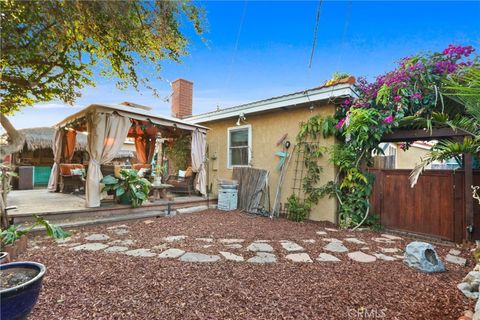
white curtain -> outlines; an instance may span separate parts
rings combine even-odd
[[[59,164],[61,160],[62,155],[63,135],[65,131],[61,128],[56,129],[54,134],[52,148],[54,156],[54,162],[49,179],[47,190],[50,192],[56,192],[57,188],[59,173]]]
[[[201,132],[197,129],[192,132],[191,161],[192,159],[192,171],[197,173],[195,185],[195,189],[199,191],[202,195],[206,195],[206,188],[207,190],[206,181],[205,159],[206,151],[206,134]]]
[[[131,124],[129,118],[114,113],[110,114],[102,113],[90,113],[87,117],[87,130],[88,134],[87,143],[87,151],[90,157],[86,181],[86,207],[100,207],[101,188],[100,181],[103,177],[100,169],[100,165],[111,161],[120,150],[128,134]]]

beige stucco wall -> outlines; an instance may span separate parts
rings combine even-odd
[[[426,156],[429,150],[418,147],[412,145],[407,151],[403,151],[398,146],[396,157],[396,169],[414,169],[416,165],[417,165],[421,162],[421,158]],[[428,169],[431,167],[430,165],[426,168]]]
[[[280,174],[276,167],[280,158],[274,153],[283,149],[276,146],[277,141],[286,133],[288,133],[288,139],[292,144],[289,150],[293,149],[301,120],[305,121],[314,115],[319,114],[325,116],[334,114],[335,107],[331,105],[317,107],[312,111],[307,107],[275,111],[258,115],[246,115],[246,122],[252,126],[252,167],[270,170],[269,184],[270,188],[271,207],[274,200]],[[237,117],[209,122],[201,123],[210,128],[207,134],[207,142],[209,149],[210,158],[214,155],[218,156],[216,160],[210,160],[208,172],[208,181],[213,183],[213,192],[217,193],[217,179],[231,179],[233,170],[227,167],[227,129],[236,125]],[[324,198],[320,200],[318,205],[313,208],[310,216],[310,220],[335,222],[337,204],[335,199]],[[281,202],[285,204],[287,199],[292,193],[296,157],[291,159],[282,189]],[[320,185],[335,178],[335,168],[328,160],[328,155],[319,162],[323,169]],[[335,141],[334,136],[322,141],[325,146],[332,146]]]

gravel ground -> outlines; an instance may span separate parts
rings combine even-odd
[[[46,264],[47,270],[40,299],[29,319],[267,319],[365,319],[369,318],[400,319],[456,319],[465,309],[472,309],[474,302],[464,297],[456,286],[474,265],[470,258],[468,267],[447,264],[447,272],[439,274],[424,274],[406,267],[400,260],[389,262],[378,260],[373,263],[352,262],[344,253],[334,254],[343,261],[338,263],[293,263],[284,258],[285,252],[277,241],[270,242],[279,258],[277,263],[261,265],[244,262],[187,263],[175,260],[129,256],[102,252],[74,251],[38,236],[31,244],[39,246],[20,256],[18,260],[33,260]],[[218,255],[219,250],[234,252],[247,258],[253,255],[244,249],[226,250],[220,242],[214,240],[211,247],[204,248],[205,243],[194,239],[200,237],[246,239],[245,245],[254,240],[292,240],[303,246],[313,260],[321,251],[325,244],[316,232],[332,225],[312,222],[296,223],[282,219],[272,220],[267,218],[255,217],[237,212],[227,213],[212,210],[207,212],[154,220],[147,224],[143,221],[128,223],[128,234],[117,236],[104,225],[75,230],[72,241],[84,243],[86,234],[100,233],[107,234],[113,239],[132,239],[137,241],[129,249],[150,248],[164,243],[163,236],[186,235],[187,239],[174,243],[171,247]],[[411,239],[396,241],[394,245],[383,245],[371,240],[380,233],[368,231],[330,231],[328,236],[340,239],[353,236],[368,243],[372,251],[380,249],[376,247],[404,247]],[[444,258],[451,247],[435,245],[440,256]],[[316,239],[316,244],[303,243],[304,239]],[[345,243],[353,252],[356,244]],[[463,251],[461,256],[469,258],[468,251]]]

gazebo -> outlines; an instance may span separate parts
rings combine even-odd
[[[87,134],[87,143],[86,150],[90,156],[86,179],[86,207],[99,207],[101,198],[101,186],[100,181],[103,177],[100,169],[101,165],[112,160],[119,150],[127,137],[134,138],[137,156],[140,163],[149,163],[154,155],[157,139],[176,137],[181,133],[185,134],[190,133],[192,138],[191,151],[192,170],[197,174],[195,187],[201,194],[206,195],[206,171],[204,165],[206,150],[206,127],[188,123],[179,119],[151,114],[151,108],[127,102],[119,104],[93,104],[70,116],[55,125],[55,131],[53,148],[54,156],[54,161],[47,189],[53,193],[57,188],[59,172],[59,167],[62,156],[68,158],[69,152],[75,144],[77,132],[83,132]]]

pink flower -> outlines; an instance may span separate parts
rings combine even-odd
[[[346,120],[346,118],[343,118],[340,120],[339,121],[335,127],[337,129],[341,129],[339,128],[343,127],[344,124]]]
[[[395,96],[394,98],[394,102],[399,102],[400,101],[402,97],[400,96]]]
[[[383,119],[383,122],[389,124],[393,122],[393,116],[391,115],[388,116]]]

